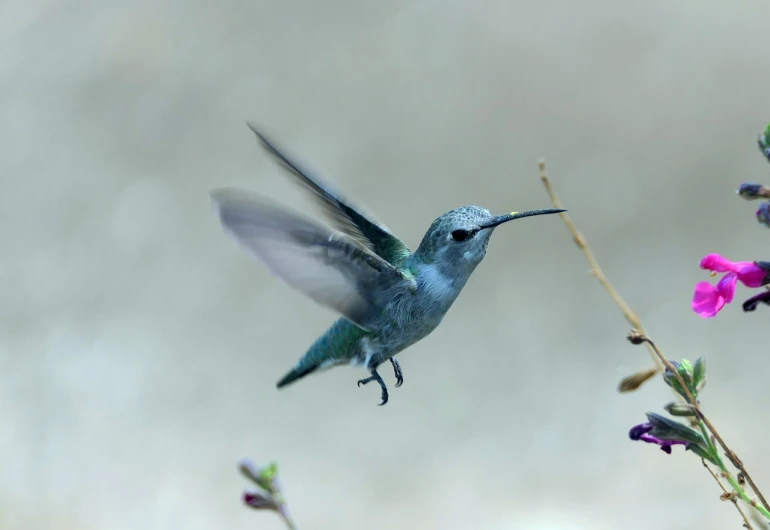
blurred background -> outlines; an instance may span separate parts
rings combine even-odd
[[[485,259],[437,331],[399,356],[406,382],[396,390],[390,368],[383,371],[392,396],[381,409],[377,387],[355,387],[364,371],[340,367],[278,391],[274,384],[336,317],[282,284],[225,237],[210,209],[208,191],[217,186],[248,187],[315,214],[314,204],[259,147],[243,121],[254,120],[283,147],[356,199],[415,249],[431,220],[448,209],[471,203],[499,212],[551,206],[538,178],[536,159],[544,156],[557,191],[608,274],[670,358],[708,356],[709,378],[702,404],[768,496],[765,422],[770,362],[760,328],[770,319],[766,306],[744,315],[738,303],[751,294],[740,286],[737,301],[712,320],[702,320],[689,310],[693,286],[708,277],[697,261],[714,251],[736,260],[768,259],[770,236],[753,218],[756,203],[741,202],[733,192],[743,180],[770,182],[770,168],[756,147],[756,137],[770,119],[767,38],[770,3],[758,0],[737,2],[357,1],[114,2],[7,0],[0,7],[0,242],[0,527],[11,529],[282,529],[278,517],[246,510],[239,499],[246,482],[236,471],[238,459],[277,460],[290,506],[300,529],[552,529],[739,528],[741,520],[694,456],[675,448],[673,456],[627,438],[628,429],[673,398],[660,379],[627,396],[615,392],[620,378],[651,365],[647,352],[625,342],[629,325],[594,279],[559,217],[543,217],[514,223],[496,231]]]

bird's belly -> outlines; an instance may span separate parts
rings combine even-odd
[[[374,336],[370,338],[369,345],[373,351],[372,357],[379,363],[384,362],[423,339],[436,329],[443,319],[443,315],[438,316],[432,316],[419,319],[405,323],[393,324],[382,329]]]

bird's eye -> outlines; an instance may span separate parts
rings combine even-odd
[[[471,232],[464,230],[456,230],[452,231],[451,236],[453,240],[458,242],[462,242],[466,240],[470,237],[471,233]]]

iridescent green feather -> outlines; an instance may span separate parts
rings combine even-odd
[[[249,127],[256,135],[268,151],[275,156],[290,173],[294,175],[305,188],[312,192],[317,201],[321,204],[336,228],[347,235],[385,260],[397,266],[403,262],[411,253],[406,244],[390,232],[386,226],[363,212],[361,208],[354,206],[335,189],[308,169],[301,166],[259,132],[253,124],[247,123]]]

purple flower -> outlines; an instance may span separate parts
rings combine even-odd
[[[724,306],[732,301],[735,294],[737,281],[739,281],[748,287],[756,288],[767,282],[768,271],[754,262],[733,262],[717,254],[709,254],[702,259],[699,265],[702,269],[709,270],[715,273],[725,272],[726,273],[715,286],[707,282],[700,282],[696,285],[692,303],[692,310],[703,318],[710,318],[715,316]]]
[[[646,413],[648,422],[637,425],[629,430],[629,439],[636,441],[641,441],[657,445],[667,454],[671,454],[673,445],[683,445],[686,450],[694,452],[699,456],[713,462],[714,460],[702,435],[690,427],[672,419],[652,412]]]
[[[671,454],[673,445],[683,445],[687,446],[690,442],[679,440],[663,440],[649,433],[655,428],[651,423],[644,423],[634,426],[629,432],[629,438],[634,441],[638,441],[640,440],[645,442],[659,445],[664,453]]]

